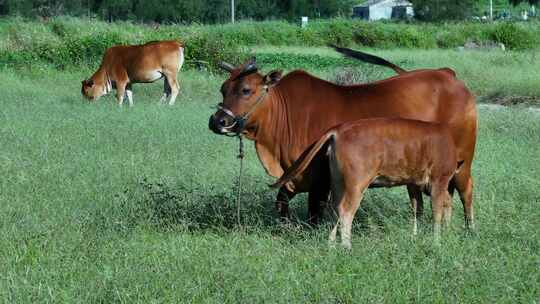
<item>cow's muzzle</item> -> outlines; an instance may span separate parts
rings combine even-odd
[[[235,136],[243,132],[245,127],[245,119],[242,117],[236,116],[228,110],[220,107],[220,109],[214,114],[210,116],[209,123],[209,129],[215,133],[220,135]]]

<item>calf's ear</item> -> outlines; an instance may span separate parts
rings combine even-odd
[[[266,75],[264,76],[263,81],[266,86],[272,86],[278,83],[282,77],[282,71],[280,70],[273,70]]]
[[[94,81],[91,79],[87,79],[89,80],[83,80],[82,83],[84,86],[91,87],[94,85]]]

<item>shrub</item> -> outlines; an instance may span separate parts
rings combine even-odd
[[[503,22],[498,24],[490,31],[489,35],[491,40],[498,43],[503,43],[507,48],[512,49],[528,49],[534,47],[536,44],[536,38],[531,32],[524,29],[519,24],[507,22]]]
[[[219,61],[225,61],[234,64],[240,63],[246,61],[249,55],[246,49],[242,47],[235,41],[228,40],[215,33],[214,34],[203,33],[189,37],[185,40],[186,48],[186,61],[195,61],[206,64],[209,67],[213,69],[217,68]]]
[[[472,22],[433,24],[423,23],[367,22],[355,19],[314,20],[310,22],[307,28],[301,28],[296,24],[280,21],[246,22],[224,25],[170,25],[152,26],[127,22],[109,23],[93,20],[68,17],[58,17],[46,22],[26,21],[20,18],[7,18],[0,20],[0,64],[24,64],[40,62],[57,66],[88,64],[97,65],[106,49],[117,44],[138,44],[153,40],[178,39],[184,41],[187,47],[187,63],[204,62],[214,69],[218,62],[224,60],[234,63],[245,61],[248,55],[247,47],[262,45],[287,46],[324,46],[331,43],[347,46],[360,45],[379,48],[453,48],[471,41],[481,44],[504,43],[509,49],[520,49],[535,48],[540,40],[540,28],[537,23],[476,23]],[[265,58],[274,62],[282,61],[288,67],[293,67],[296,60],[306,64],[310,60],[315,60],[311,65],[318,67],[327,66],[333,59],[293,56],[288,59],[282,58]]]

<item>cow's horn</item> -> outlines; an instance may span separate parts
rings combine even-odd
[[[244,68],[242,71],[242,74],[249,74],[258,70],[255,60],[251,60]]]
[[[258,69],[257,65],[256,64],[256,59],[255,57],[251,57],[250,59],[245,65],[241,72],[242,75],[247,75],[257,71]]]
[[[225,70],[229,72],[231,72],[236,68],[233,65],[226,62],[223,62],[223,61],[219,63],[219,66]]]

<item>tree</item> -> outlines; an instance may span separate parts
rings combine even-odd
[[[540,4],[540,0],[509,0],[510,3],[515,6],[519,5],[520,3],[527,2],[531,5],[538,5]]]
[[[192,23],[190,22],[209,23],[230,22],[230,0],[0,0],[0,15],[14,15],[18,14],[28,17],[33,17],[37,16],[46,17],[64,14],[75,16],[90,15],[95,15],[109,21],[122,20],[126,19],[143,21]],[[236,13],[239,19],[253,19],[257,20],[278,19],[287,19],[293,21],[298,21],[301,15],[318,18],[326,18],[338,16],[349,16],[353,4],[360,0],[236,0]]]
[[[414,6],[415,14],[415,18],[425,21],[460,20],[468,18],[472,15],[473,9],[476,2],[475,0],[411,0]]]

